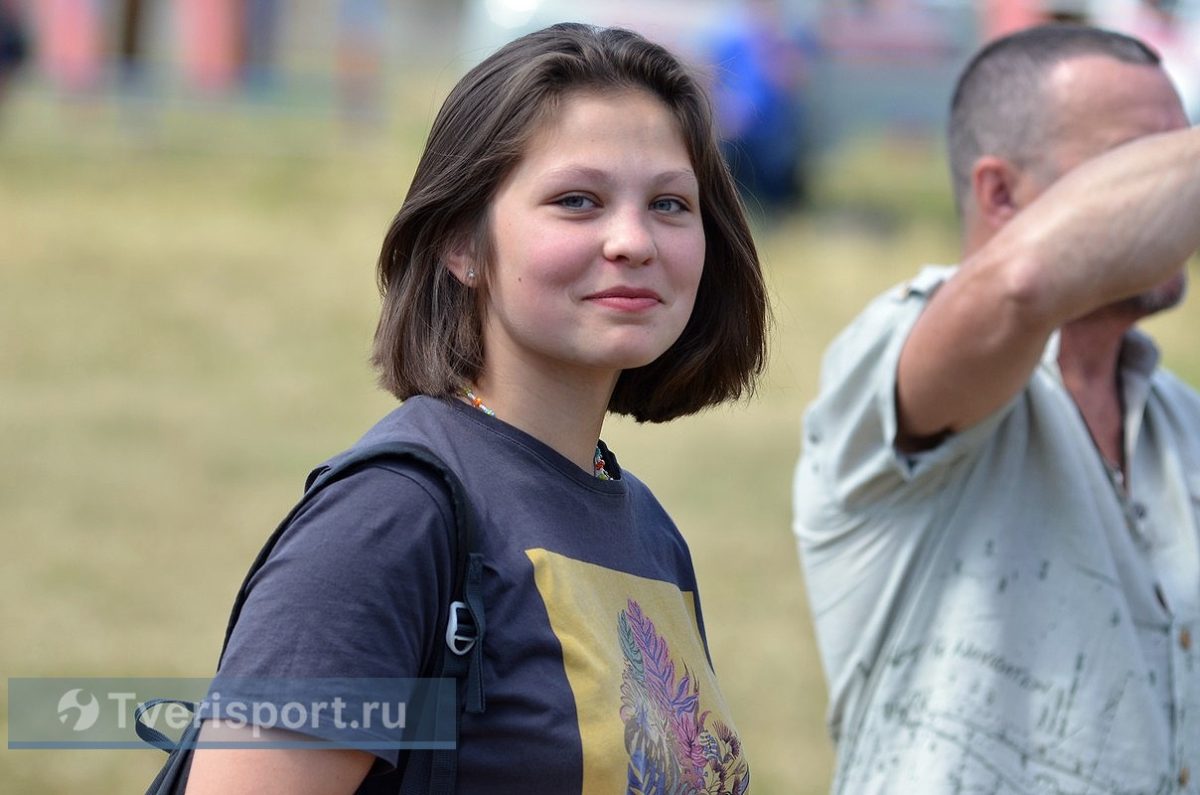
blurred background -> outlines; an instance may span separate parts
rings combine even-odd
[[[704,75],[715,95],[727,154],[751,207],[775,312],[771,365],[754,400],[659,427],[611,419],[604,434],[626,465],[651,485],[690,540],[699,573],[713,656],[752,762],[756,794],[826,792],[834,756],[823,726],[825,692],[790,530],[790,487],[803,407],[815,392],[821,351],[870,297],[930,262],[955,262],[959,245],[940,142],[953,76],[973,50],[991,36],[1048,18],[1087,20],[1141,34],[1163,52],[1195,119],[1200,81],[1200,3],[904,0],[680,0],[0,0],[0,534],[0,672],[5,676],[205,676],[212,673],[233,594],[265,537],[295,500],[309,468],[346,446],[395,403],[375,386],[367,358],[378,302],[372,267],[387,224],[400,203],[439,101],[466,69],[507,39],[558,20],[632,26],[676,49]],[[0,790],[17,793],[142,792],[162,760],[159,751],[0,751]],[[1173,369],[1200,383],[1193,302],[1151,324]]]

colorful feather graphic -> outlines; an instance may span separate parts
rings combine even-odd
[[[625,744],[629,757],[627,792],[631,795],[742,795],[749,787],[749,772],[738,738],[725,724],[715,720],[711,729],[706,728],[709,711],[700,712],[700,686],[685,666],[683,678],[676,682],[676,669],[667,643],[635,600],[631,599],[617,617],[618,638],[625,659],[622,682],[620,715],[625,725]]]

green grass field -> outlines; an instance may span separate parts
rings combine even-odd
[[[59,106],[43,96],[17,96],[0,119],[0,426],[0,524],[6,544],[0,559],[0,671],[5,676],[205,676],[212,672],[232,595],[265,536],[296,499],[308,468],[349,444],[394,402],[375,388],[366,359],[377,303],[372,264],[386,225],[402,199],[435,99],[417,94],[400,106],[415,109],[381,137],[349,136],[322,119],[175,110],[132,140],[109,104]],[[790,528],[790,478],[798,450],[800,411],[814,393],[821,350],[871,295],[908,275],[923,261],[953,261],[956,246],[940,162],[927,145],[874,143],[849,148],[824,161],[817,183],[819,211],[763,229],[758,237],[776,313],[771,365],[755,400],[660,427],[611,420],[604,433],[625,464],[651,485],[689,539],[697,563],[713,656],[751,758],[757,794],[818,794],[827,790],[833,753],[823,727],[825,693]],[[0,790],[25,793],[141,792],[162,760],[158,751],[0,751]],[[1195,383],[1200,375],[1189,306],[1154,323],[1172,364]]]

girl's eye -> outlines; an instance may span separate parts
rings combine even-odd
[[[679,199],[671,197],[664,197],[654,200],[651,204],[651,209],[657,212],[671,213],[671,214],[684,212],[689,209],[687,205]]]
[[[570,194],[559,199],[555,202],[566,209],[575,210],[586,210],[596,206],[596,202],[584,195],[580,194]]]

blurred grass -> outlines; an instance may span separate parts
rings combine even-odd
[[[135,123],[112,104],[60,106],[41,94],[16,95],[0,121],[0,433],[0,525],[6,548],[0,559],[0,670],[6,676],[205,676],[212,671],[234,590],[262,540],[296,498],[308,468],[348,444],[394,403],[375,388],[366,359],[377,303],[372,266],[385,226],[401,201],[438,93],[415,80],[396,104],[407,111],[381,136],[348,134],[331,120],[187,108]],[[790,482],[803,406],[814,394],[821,351],[868,298],[928,261],[952,262],[957,248],[943,170],[932,144],[868,141],[848,145],[819,164],[816,211],[758,230],[776,315],[770,369],[755,400],[658,427],[611,420],[605,435],[627,465],[651,485],[689,538],[697,564],[713,656],[753,765],[758,794],[826,792],[833,755],[823,727],[825,692],[790,530]],[[0,751],[0,779],[9,793],[135,792],[144,789],[162,759],[158,751]],[[1173,365],[1196,383],[1200,366],[1187,308],[1152,323]]]

